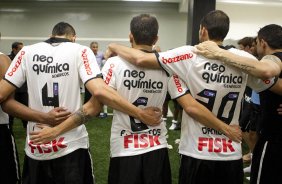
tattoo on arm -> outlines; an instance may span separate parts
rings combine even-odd
[[[75,121],[78,126],[84,124],[90,120],[91,118],[91,116],[86,114],[82,106],[81,108],[77,110],[74,114]]]
[[[248,73],[249,72],[250,72],[256,69],[256,67],[254,66],[252,66],[244,64],[239,63],[235,61],[231,60],[228,58],[223,58],[223,64],[225,64],[225,63],[230,65],[233,66],[234,66],[243,70]]]

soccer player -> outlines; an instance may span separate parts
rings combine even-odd
[[[150,124],[159,123],[159,116],[160,112],[156,113],[156,108],[147,109],[143,110],[129,103],[118,95],[115,91],[108,87],[101,78],[101,74],[93,53],[89,48],[75,43],[76,35],[74,28],[69,24],[64,22],[60,22],[54,26],[51,38],[43,42],[24,47],[17,55],[8,69],[4,79],[0,83],[0,102],[2,102],[18,87],[19,87],[27,80],[30,107],[43,112],[46,112],[55,107],[62,106],[67,107],[69,111],[82,114],[81,118],[86,118],[81,107],[80,88],[80,83],[83,82],[90,91],[94,97],[99,98],[102,102],[143,121]],[[23,178],[23,183],[26,184],[44,183],[49,184],[55,182],[73,184],[90,184],[94,183],[91,158],[89,152],[89,144],[87,131],[84,125],[79,126],[54,139],[50,142],[45,144],[34,144],[30,139],[29,133],[39,129],[37,122],[29,121],[27,129],[27,134],[25,151],[26,155],[24,163]],[[93,107],[94,114],[100,111],[100,106],[98,105]],[[88,103],[99,104],[93,97]]]
[[[261,59],[260,62],[254,61],[247,58],[237,56],[220,49],[215,45],[211,43],[203,43],[197,47],[200,51],[197,53],[213,58],[222,60],[226,63],[239,68],[255,76],[263,78],[275,76],[279,76],[279,81],[274,86],[267,90],[259,93],[261,102],[262,120],[260,135],[255,147],[253,154],[253,158],[251,170],[251,184],[260,183],[260,184],[269,183],[282,183],[281,173],[282,175],[282,159],[281,155],[282,147],[282,134],[281,136],[282,128],[282,116],[277,113],[277,108],[282,104],[282,95],[281,97],[282,90],[281,86],[282,70],[282,28],[280,25],[272,24],[265,26],[259,30],[258,35],[256,40],[257,44],[257,53]],[[275,94],[274,92],[278,92],[280,94]]]
[[[0,174],[1,182],[6,183],[15,184],[21,181],[21,176],[18,155],[15,141],[11,127],[9,124],[8,116],[5,112],[13,114],[13,116],[21,118],[26,120],[30,120],[42,123],[53,123],[53,125],[65,119],[69,116],[70,112],[65,111],[64,109],[59,107],[54,109],[47,113],[42,113],[28,108],[15,100],[11,94],[1,105],[0,112],[0,161],[4,167],[0,167]],[[3,78],[9,66],[11,61],[7,56],[0,52],[0,80]]]
[[[240,102],[247,84],[254,88],[261,90],[266,88],[270,85],[264,84],[262,80],[257,80],[250,77],[240,70],[223,65],[220,61],[208,59],[193,53],[194,47],[190,46],[185,46],[159,53],[159,55],[144,53],[137,50],[115,44],[110,44],[108,48],[127,60],[139,66],[155,68],[162,68],[170,74],[176,73],[188,86],[191,95],[210,110],[220,119],[229,125],[238,125],[238,121],[240,109]],[[179,184],[194,183],[219,183],[224,184],[227,182],[236,184],[243,183],[243,170],[241,148],[241,144],[228,139],[222,132],[199,123],[200,119],[194,118],[190,115],[192,110],[198,112],[194,109],[185,108],[189,105],[189,101],[185,100],[187,95],[182,96],[179,94],[171,97],[178,97],[178,101],[182,106],[186,113],[183,114],[179,152],[182,156],[179,177]],[[199,34],[200,41],[210,40],[220,45],[227,34],[229,29],[229,17],[223,12],[219,10],[215,10],[210,12],[201,20]],[[231,48],[231,52],[253,58],[253,56],[245,52]],[[275,82],[272,80],[268,80],[269,84]]]
[[[147,184],[151,183],[160,184],[171,184],[171,173],[166,138],[167,130],[164,122],[157,126],[148,126],[143,123],[124,113],[115,110],[112,122],[110,144],[111,154],[108,181],[109,184],[136,184],[140,183]],[[155,106],[161,108],[164,102],[167,91],[168,76],[164,71],[140,68],[133,65],[116,56],[108,59],[102,70],[105,82],[107,84],[114,89],[131,103],[137,106]],[[129,37],[132,47],[147,52],[152,52],[152,46],[158,41],[158,23],[155,17],[146,14],[142,14],[132,18],[130,25],[130,33]]]

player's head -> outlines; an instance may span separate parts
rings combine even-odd
[[[12,45],[12,52],[16,55],[22,48],[23,47],[23,43],[21,42],[13,42]]]
[[[278,49],[282,49],[282,27],[279,25],[274,24],[270,24],[265,26],[259,30],[258,35],[256,40],[257,44],[257,50],[258,54],[260,57],[270,53],[267,53],[267,50],[271,49],[272,50]]]
[[[237,42],[240,50],[243,50],[250,53],[250,54],[254,54],[254,46],[253,41],[254,43],[254,38],[252,37],[245,37],[241,39]]]
[[[208,14],[203,17],[200,23],[199,38],[200,42],[208,40],[217,41],[223,41],[227,34],[229,30],[229,26],[230,22],[229,18],[227,15],[227,14],[220,10],[215,10],[208,13]]]
[[[75,29],[69,24],[65,22],[59,22],[59,23],[55,25],[52,31],[52,37],[63,37],[68,39],[73,42],[75,41],[76,35]]]
[[[99,46],[98,43],[99,42],[94,41],[90,43],[90,47],[94,54],[97,55]]]
[[[147,45],[151,46],[155,44],[158,38],[158,28],[159,28],[157,19],[155,17],[148,14],[142,14],[132,18],[130,25],[130,28],[131,34],[134,40],[137,45]]]

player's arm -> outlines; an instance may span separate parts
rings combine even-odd
[[[154,53],[146,53],[137,49],[131,48],[121,45],[113,43],[111,43],[110,45],[109,43],[108,49],[111,51],[108,51],[108,54],[115,53],[126,60],[135,65],[141,67],[152,68],[156,69],[160,69],[161,68]]]
[[[99,114],[102,108],[102,104],[96,99],[92,96],[90,100],[86,103],[83,106],[70,116],[70,117],[60,124],[54,127],[52,127],[37,125],[37,127],[41,128],[41,130],[32,132],[30,134],[30,140],[35,144],[41,144],[49,142],[53,140],[60,135],[87,122],[91,119],[91,117],[95,116]]]
[[[279,58],[275,56],[271,55],[269,55],[265,56],[259,63],[257,60],[253,59],[247,57],[239,56],[228,51],[220,48],[218,46],[215,42],[210,41],[206,41],[196,46],[197,50],[196,53],[204,56],[208,58],[220,60],[229,65],[234,66],[241,69],[245,72],[254,76],[258,77],[262,79],[268,79],[273,77],[279,75],[282,69],[282,64]]]
[[[205,107],[194,99],[190,94],[186,94],[176,99],[181,106],[182,106],[185,112],[194,119],[206,126],[217,130],[222,132],[223,133],[229,138],[234,141],[239,142],[241,142],[242,138],[242,135],[240,127],[238,126],[233,125],[233,126],[228,125],[220,120],[211,112]]]
[[[29,121],[38,122],[38,123],[47,124],[53,126],[60,123],[64,120],[68,118],[70,116],[71,112],[67,111],[68,110],[62,107],[57,107],[46,113],[34,110],[22,104],[17,101],[10,95],[1,105],[4,112],[15,117]]]
[[[102,78],[96,78],[87,82],[85,86],[87,87],[87,88],[91,93],[96,98],[102,103],[112,108],[125,113],[135,118],[140,120],[145,123],[152,126],[157,125],[161,122],[161,112],[159,108],[153,107],[148,107],[144,109],[139,108],[130,103],[125,99],[118,94],[117,91],[106,85]]]
[[[269,90],[277,94],[282,95],[282,79],[280,78],[279,77],[277,81]]]
[[[10,65],[11,61],[9,57],[3,54],[0,54],[0,65],[1,63],[0,72],[0,103],[1,103],[11,94],[15,91],[16,87],[9,83],[5,80],[1,80],[4,78],[6,72]]]

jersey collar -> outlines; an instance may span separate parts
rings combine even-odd
[[[44,42],[51,44],[55,43],[68,42],[72,42],[70,40],[65,38],[60,38],[52,37],[50,38]]]

